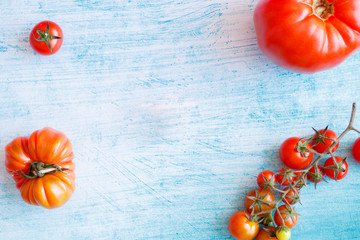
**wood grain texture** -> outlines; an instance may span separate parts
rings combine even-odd
[[[242,208],[245,194],[256,185],[255,179],[259,171],[266,169],[275,171],[282,166],[278,157],[278,148],[284,139],[291,136],[306,136],[311,134],[311,127],[321,128],[327,125],[339,133],[346,127],[350,115],[352,102],[359,102],[360,82],[360,52],[356,53],[341,65],[328,71],[310,75],[295,74],[279,68],[270,62],[258,49],[252,19],[253,11],[257,1],[234,0],[226,1],[204,0],[182,1],[168,0],[146,1],[129,1],[64,0],[60,1],[2,0],[0,6],[0,162],[4,163],[4,147],[15,137],[28,134],[47,125],[64,132],[72,141],[75,154],[77,188],[72,198],[65,206],[51,211],[28,205],[22,199],[13,181],[4,168],[0,167],[0,239],[231,239],[227,229],[227,220],[233,212]],[[343,181],[320,184],[316,191],[310,186],[302,192],[302,204],[297,209],[301,216],[298,224],[292,231],[292,239],[342,240],[360,239],[357,223],[360,219],[359,182],[360,166],[355,163],[350,154],[351,144],[357,136],[351,132],[339,147],[339,154],[349,156],[349,174]],[[46,19],[54,21],[62,27],[65,37],[61,51],[50,57],[39,56],[31,50],[28,40],[29,32],[36,23]],[[360,116],[356,124],[360,127]]]

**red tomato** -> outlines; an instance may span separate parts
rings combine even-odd
[[[267,226],[263,228],[259,231],[259,232],[256,238],[256,240],[278,240],[275,235],[275,228],[272,226]]]
[[[274,219],[277,226],[281,226],[283,223],[282,219],[284,219],[285,225],[286,226],[290,228],[294,227],[297,224],[298,218],[296,210],[292,210],[288,207],[285,205],[283,205],[278,208],[280,210],[278,211],[276,210],[274,215]],[[280,211],[280,215],[279,213]]]
[[[296,176],[294,180],[295,181],[299,179],[300,177],[300,179],[297,183],[295,187],[300,188],[304,187],[306,184],[305,176],[302,176],[303,172],[294,172]]]
[[[43,21],[39,23],[32,29],[29,39],[30,44],[35,51],[40,54],[44,55],[48,55],[55,54],[60,48],[62,44],[63,40],[63,33],[61,29],[56,23],[49,21]]]
[[[313,149],[319,153],[322,153],[326,151],[331,145],[334,141],[333,141],[327,138],[336,139],[338,138],[338,135],[333,131],[329,129],[322,129],[316,132],[313,137],[314,141],[313,140],[312,145]],[[331,152],[335,152],[337,149],[339,145],[339,141],[332,149]]]
[[[257,178],[257,182],[258,186],[262,189],[272,187],[270,186],[275,186],[275,180],[274,173],[270,171],[266,170],[260,173]]]
[[[285,140],[280,147],[279,155],[281,160],[287,167],[292,168],[298,170],[303,169],[310,165],[313,159],[314,154],[306,150],[305,148],[307,148],[311,149],[311,147],[310,143],[305,144],[305,140],[301,140],[300,138],[296,137],[292,137]]]
[[[333,0],[260,0],[255,9],[254,16],[254,22],[258,44],[262,52],[271,60],[279,66],[292,71],[302,73],[313,73],[331,68],[339,64],[343,61],[360,47],[360,20],[359,16],[360,8],[360,0],[352,0],[341,1]]]
[[[36,131],[29,137],[20,137],[16,138],[6,146],[6,157],[5,164],[7,172],[12,175],[24,201],[30,204],[35,205],[42,206],[46,208],[54,208],[62,206],[71,196],[75,189],[75,176],[74,172],[75,166],[73,162],[73,156],[72,146],[68,138],[62,133],[48,127],[41,130]]]
[[[354,143],[352,149],[352,154],[355,160],[360,164],[360,138],[358,138]]]
[[[298,176],[291,170],[287,168],[281,168],[276,175],[276,182],[280,184],[281,185],[286,186],[292,184],[297,177],[298,179]]]
[[[244,211],[236,211],[230,218],[228,222],[228,228],[231,235],[235,238],[239,240],[250,240],[254,238],[255,238],[259,231],[259,224],[255,222],[251,222],[249,219],[249,214]]]
[[[338,164],[338,166],[335,165],[333,158],[329,158],[325,161],[324,166],[324,171],[327,177],[328,176],[330,178],[334,180],[338,180],[342,179],[347,175],[348,169],[348,165],[346,161],[345,161],[341,164],[340,164],[344,159],[340,157],[336,156],[335,157],[335,158]]]
[[[323,178],[325,174],[324,169],[320,166],[318,164],[317,169],[316,171],[315,166],[312,167],[307,174],[307,179],[311,182],[316,183],[314,182],[319,183],[322,179],[320,178]]]
[[[284,191],[288,191],[285,196],[283,200],[283,202],[287,204],[287,203],[290,204],[297,204],[295,203],[299,202],[299,190],[297,188],[293,188],[289,190],[289,187],[287,187],[282,190]]]
[[[273,205],[271,203],[267,205],[261,202],[257,201],[257,203],[253,200],[248,197],[250,197],[254,198],[255,197],[260,198],[264,201],[274,202],[275,200],[273,193],[270,190],[254,189],[249,192],[248,193],[245,198],[244,203],[246,210],[250,213],[251,213],[253,209],[255,214],[261,211],[265,211],[271,209]],[[256,204],[253,206],[252,206],[254,203]]]

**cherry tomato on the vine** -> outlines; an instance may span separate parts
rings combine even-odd
[[[318,131],[316,131],[316,132],[312,138],[313,139],[312,144],[313,149],[319,153],[323,153],[324,152],[332,145],[334,141],[330,139],[332,139],[336,140],[338,137],[338,135],[333,131],[329,129],[325,128]],[[337,149],[339,145],[339,141],[332,149],[331,152],[335,152]]]
[[[284,220],[285,226],[289,227],[290,228],[294,227],[297,224],[298,218],[296,210],[292,209],[286,205],[282,205],[275,211],[274,218],[275,222],[277,226],[281,226],[283,223],[282,219]],[[280,211],[280,215],[279,213]]]
[[[357,138],[354,143],[352,149],[352,154],[355,160],[360,164],[360,138]]]
[[[287,139],[282,143],[282,144],[280,148],[279,155],[281,160],[287,167],[292,168],[298,170],[303,169],[310,165],[313,159],[314,154],[311,152],[307,151],[307,148],[310,149],[312,148],[310,144],[301,139],[297,137],[292,137]]]
[[[275,227],[271,226],[265,226],[267,227],[263,227],[259,232],[256,238],[256,240],[278,240],[278,239],[275,235]]]
[[[62,30],[56,23],[49,21],[43,21],[34,26],[30,34],[29,39],[30,44],[34,50],[38,53],[42,55],[51,55],[56,53],[60,48],[62,44],[63,40],[63,34]]]
[[[250,240],[256,237],[259,231],[259,223],[250,221],[249,218],[249,214],[244,211],[236,211],[230,218],[228,222],[228,229],[231,235],[235,238],[239,240]]]
[[[287,186],[293,183],[297,176],[293,171],[287,168],[283,168],[279,170],[276,175],[276,182],[280,184],[280,185]]]
[[[255,214],[256,213],[263,211],[270,210],[273,205],[272,203],[266,204],[261,201],[275,202],[275,198],[273,194],[270,190],[263,190],[259,188],[260,189],[254,189],[247,193],[246,198],[245,196],[244,202],[245,208],[248,213],[251,213],[253,210]],[[250,198],[258,198],[254,200]],[[261,199],[262,201],[257,200],[257,199]]]
[[[259,47],[266,56],[277,65],[284,68],[295,72],[304,73],[313,73],[331,68],[339,64],[360,48],[360,24],[359,17],[360,7],[359,0],[346,0],[342,1],[328,0],[285,0],[260,0],[257,5],[254,12],[254,23]]]
[[[284,199],[282,200],[284,203],[293,204],[297,204],[295,203],[299,202],[299,190],[296,188],[289,189],[291,188],[289,187],[287,187],[282,190],[284,191],[288,191],[285,195],[283,194]]]
[[[318,165],[316,170],[314,165],[307,174],[307,178],[310,182],[317,183],[318,183],[323,180],[321,179],[324,178],[325,174],[323,167],[322,167]]]
[[[260,172],[260,173],[257,178],[257,182],[258,186],[262,189],[266,188],[270,188],[270,186],[275,186],[275,177],[273,172],[267,170]]]
[[[347,175],[348,169],[348,165],[345,159],[341,158],[342,157],[335,156],[335,157],[337,164],[334,161],[332,157],[327,159],[324,164],[324,169],[325,175],[334,180],[338,180],[342,179]]]
[[[276,236],[278,240],[286,240],[290,239],[291,235],[291,232],[289,228],[287,227],[277,227],[276,230]]]

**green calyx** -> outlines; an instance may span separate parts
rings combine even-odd
[[[50,40],[53,39],[61,39],[61,37],[55,36],[49,34],[49,22],[47,22],[47,26],[45,30],[46,31],[41,31],[41,29],[37,29],[36,32],[38,33],[39,37],[37,38],[36,39],[34,33],[33,36],[34,40],[41,42],[44,41],[52,54],[51,44],[50,46]]]
[[[308,141],[306,141],[302,142],[301,139],[300,139],[296,147],[296,150],[301,153],[302,156],[306,158],[309,156],[305,153],[309,150],[308,149],[307,147]]]

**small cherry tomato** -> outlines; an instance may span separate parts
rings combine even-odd
[[[244,211],[236,211],[230,218],[228,222],[228,229],[230,233],[235,239],[242,240],[250,240],[256,237],[259,231],[259,223],[253,222],[249,220],[249,214]]]
[[[306,185],[306,183],[305,176],[302,176],[303,172],[294,172],[297,177],[293,180],[296,181],[300,178],[300,179],[297,183],[295,187],[297,188],[301,188]]]
[[[286,240],[290,239],[291,235],[291,232],[289,228],[287,227],[277,227],[275,233],[278,240]]]
[[[256,238],[256,240],[278,240],[278,239],[275,235],[275,227],[271,226],[265,226],[267,227],[263,227],[259,232]]]
[[[51,55],[56,53],[60,48],[62,44],[63,40],[63,33],[61,29],[56,23],[49,21],[43,21],[39,23],[32,29],[29,39],[30,44],[34,50],[38,53],[42,55]]]
[[[254,189],[249,192],[248,193],[245,198],[244,203],[247,212],[250,213],[254,210],[254,213],[258,213],[261,211],[265,211],[271,209],[273,205],[273,203],[266,204],[262,201],[274,202],[275,198],[273,194],[270,190],[263,190],[259,188],[260,189]],[[261,201],[258,200],[262,199],[261,200]]]
[[[261,189],[274,187],[275,185],[275,180],[274,173],[270,171],[266,170],[260,173],[257,178],[257,183],[258,185]]]
[[[297,177],[297,176],[291,169],[287,168],[283,168],[279,170],[276,175],[276,182],[280,184],[280,185],[287,186],[294,182],[294,181]]]
[[[325,128],[318,131],[315,130],[316,132],[312,138],[313,140],[311,144],[314,150],[318,152],[318,153],[322,153],[326,151],[333,143],[334,141],[330,139],[332,139],[336,140],[338,137],[338,135],[333,131],[329,129]],[[331,152],[335,152],[337,149],[339,145],[339,141],[332,149]]]
[[[352,154],[355,160],[360,164],[360,138],[358,138],[354,143],[352,149]]]
[[[318,165],[316,170],[314,165],[307,174],[307,179],[311,182],[315,183],[319,183],[324,178],[325,174],[324,169],[320,166]]]
[[[282,190],[284,191],[288,191],[285,195],[283,200],[281,200],[285,203],[292,204],[290,205],[295,204],[298,202],[299,202],[299,190],[296,188],[289,189],[291,188],[289,187],[287,187]]]
[[[286,205],[282,205],[275,211],[274,218],[275,222],[277,226],[282,226],[283,224],[282,218],[284,220],[285,226],[289,227],[290,228],[294,227],[297,223],[298,219],[298,216],[297,211]]]
[[[332,157],[327,159],[324,164],[324,169],[325,175],[334,180],[338,180],[342,179],[347,175],[348,169],[348,165],[346,161],[347,160],[340,157],[336,156],[335,157],[337,163],[335,163]]]
[[[303,140],[297,137],[292,137],[285,140],[280,147],[279,155],[281,160],[287,167],[292,168],[298,170],[303,169],[310,165],[313,159],[314,154],[311,152],[307,151],[307,149],[312,149],[311,145]]]

